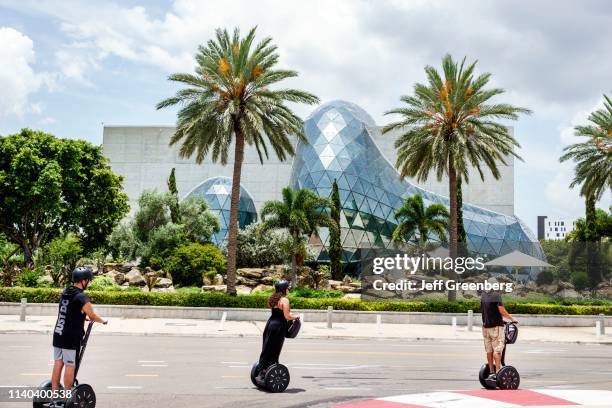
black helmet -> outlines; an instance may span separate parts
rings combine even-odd
[[[72,272],[72,282],[75,283],[79,282],[83,280],[92,280],[93,276],[93,270],[89,267],[76,267]]]
[[[283,279],[281,279],[274,284],[275,290],[275,292],[282,292],[286,291],[289,287],[289,283],[287,280]]]

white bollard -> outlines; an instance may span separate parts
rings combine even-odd
[[[327,327],[328,329],[332,329],[333,311],[333,306],[328,306],[327,311]]]
[[[599,319],[600,324],[598,332],[599,337],[600,336],[605,336],[605,318],[603,314],[599,314],[600,320]]]
[[[382,316],[379,314],[377,314],[376,317],[376,322],[378,334],[382,332]]]
[[[452,331],[454,336],[456,333],[457,323],[457,319],[456,317],[452,317]]]
[[[467,329],[468,331],[472,331],[473,329],[473,310],[468,310],[467,315],[467,320],[468,318],[467,325]]]
[[[595,323],[595,333],[597,337],[600,337],[601,335],[601,321],[599,320],[598,319]]]
[[[227,312],[225,310],[222,314],[221,320],[220,321],[220,325],[218,330],[221,331],[224,329],[224,324],[226,320],[227,316]]]
[[[26,319],[26,313],[27,299],[25,298],[21,298],[20,311],[20,321],[24,322]]]

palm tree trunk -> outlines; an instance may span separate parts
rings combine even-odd
[[[297,286],[297,258],[296,254],[292,254],[291,274],[291,284],[292,288],[296,288]]]
[[[238,221],[238,212],[240,193],[241,170],[244,153],[244,137],[238,124],[234,125],[235,139],[235,150],[233,171],[231,197],[230,220],[228,238],[228,254],[227,285],[227,293],[233,296],[236,296],[236,261],[237,243]]]
[[[586,254],[587,260],[586,264],[587,274],[589,278],[591,289],[595,288],[600,283],[602,279],[601,269],[598,264],[597,260],[598,256],[597,246],[596,242],[598,239],[596,232],[596,200],[592,195],[588,195],[585,200],[586,213],[585,214],[585,236]]]
[[[458,222],[457,205],[457,176],[452,156],[449,156],[448,163],[449,185],[450,216],[450,228],[449,235],[450,257],[454,259],[457,255]],[[448,291],[448,301],[456,301],[456,291]],[[454,270],[450,270],[448,274],[450,279],[456,279],[456,274]]]

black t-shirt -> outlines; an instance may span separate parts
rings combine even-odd
[[[483,292],[481,298],[481,313],[482,315],[483,327],[488,328],[504,325],[503,318],[498,308],[498,307],[503,305],[500,293],[490,292]]]
[[[91,300],[81,289],[71,286],[64,290],[60,297],[59,304],[58,316],[54,330],[53,341],[53,346],[60,348],[78,350],[84,333],[84,329],[85,315],[82,311],[83,306]]]

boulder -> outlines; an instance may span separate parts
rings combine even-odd
[[[212,285],[212,281],[208,276],[204,275],[202,281],[203,281],[203,285],[205,286]]]
[[[352,287],[361,289],[362,285],[361,286],[361,282],[352,282],[348,285]]]
[[[544,285],[540,286],[537,288],[537,292],[545,294],[553,295],[554,294],[558,291],[558,286],[553,284],[549,284],[551,285]]]
[[[137,265],[129,263],[108,263],[103,265],[103,272],[106,273],[111,270],[115,270],[123,273],[127,273],[132,269],[136,267]]]
[[[226,285],[204,285],[206,286],[202,286],[202,291],[217,292],[225,292],[227,288]]]
[[[598,284],[594,292],[594,295],[599,298],[610,299],[612,299],[612,284],[605,282],[601,282],[603,283]]]
[[[353,293],[348,293],[343,296],[343,298],[348,299],[361,299],[361,294]]]
[[[38,278],[37,283],[40,284],[53,284],[53,279],[50,275],[46,274]]]
[[[177,292],[173,286],[169,286],[169,287],[158,288],[156,287],[152,289],[152,292],[171,293]],[[144,291],[148,290],[145,288],[143,288]]]
[[[253,280],[257,280],[261,279],[264,275],[264,269],[260,268],[241,268],[237,269],[237,275],[240,276]]]
[[[352,282],[351,278],[347,275],[345,275],[342,281],[344,286],[345,285],[348,286]]]
[[[260,283],[266,285],[273,285],[276,279],[272,276],[264,276],[261,280],[260,278]]]
[[[222,275],[218,274],[217,274],[213,277],[212,281],[212,285],[215,286],[219,286],[224,284],[224,279]]]
[[[125,278],[129,283],[130,286],[143,286],[145,285],[145,281],[143,276],[139,270],[138,268],[132,268],[129,272],[125,274]]]
[[[236,288],[236,293],[239,295],[247,295],[251,294],[252,290],[250,287],[243,285],[237,285]]]
[[[332,280],[328,280],[328,284],[331,289],[338,289],[336,288],[340,286],[344,283],[342,281]]]
[[[503,274],[495,277],[499,283],[513,283],[514,281],[514,279],[507,275]]]
[[[155,288],[168,288],[172,287],[172,280],[171,280],[167,278],[159,278],[158,282],[156,283]]]
[[[254,287],[258,285],[259,283],[259,281],[242,276],[238,276],[237,281],[237,283],[243,285],[251,287]]]
[[[261,284],[259,285],[257,285],[254,289],[253,287],[252,293],[271,290],[273,289],[273,286],[269,285]]]
[[[341,285],[337,287],[336,286],[336,290],[339,290],[343,292],[344,293],[359,293],[361,292],[361,288],[360,287],[358,288],[352,286],[346,285]]]
[[[558,291],[564,290],[567,289],[575,289],[575,287],[572,283],[568,282],[560,281],[558,283]]]
[[[122,273],[115,270],[111,270],[104,275],[105,276],[112,278],[118,285],[122,285],[126,280],[125,274]]]
[[[569,289],[562,289],[555,293],[555,297],[556,296],[563,298],[582,298],[582,295],[579,293],[574,289],[567,288]]]

